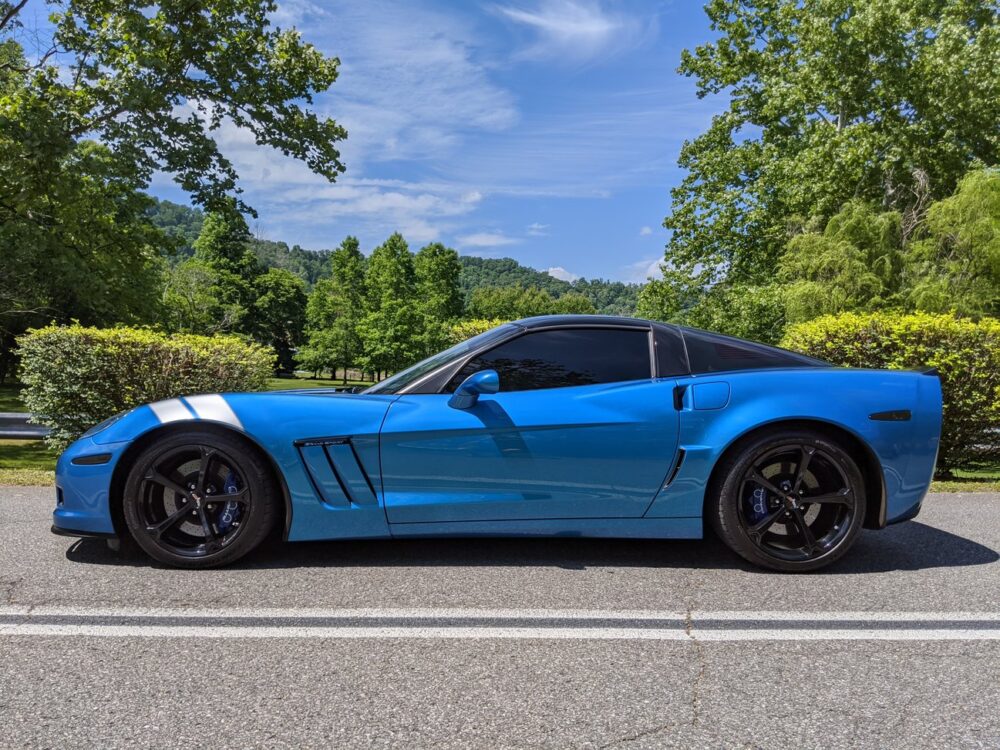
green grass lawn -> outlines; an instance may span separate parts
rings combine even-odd
[[[54,481],[54,471],[57,454],[48,450],[43,442],[38,440],[0,440],[0,485],[39,486],[51,486]]]
[[[344,382],[340,379],[308,378],[296,376],[297,377],[272,378],[268,381],[267,390],[272,391],[305,388],[344,387]],[[373,383],[353,380],[348,380],[347,386],[356,386],[364,388],[371,385]]]
[[[0,386],[0,412],[22,412],[27,411],[20,399],[21,384],[15,384],[7,383]]]

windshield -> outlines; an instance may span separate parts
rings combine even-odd
[[[516,325],[509,323],[485,332],[421,361],[366,389],[363,393],[370,394],[378,393],[387,394],[394,394],[441,366],[460,359],[469,352],[493,341],[499,340],[505,337],[512,331],[518,329]]]

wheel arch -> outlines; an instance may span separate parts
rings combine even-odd
[[[222,434],[237,438],[264,459],[275,483],[279,487],[283,505],[284,515],[282,538],[286,540],[291,522],[292,507],[288,488],[283,474],[267,450],[258,442],[247,434],[224,423],[205,420],[193,421],[174,422],[159,425],[137,437],[126,449],[115,465],[109,488],[109,507],[115,531],[119,538],[126,538],[130,533],[125,522],[123,504],[125,487],[129,473],[141,453],[158,440],[175,433],[190,431],[199,431],[211,434]]]
[[[706,518],[707,504],[723,479],[721,468],[728,457],[742,449],[744,444],[765,434],[797,429],[811,430],[820,433],[841,445],[852,457],[861,471],[865,487],[866,502],[864,528],[880,529],[886,526],[887,502],[885,483],[880,463],[874,451],[861,437],[843,426],[818,419],[798,418],[774,421],[750,429],[733,439],[719,455],[713,466],[706,488],[702,516]]]

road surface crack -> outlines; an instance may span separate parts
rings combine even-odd
[[[669,722],[664,724],[649,728],[624,737],[620,737],[609,743],[599,746],[598,750],[602,750],[641,740],[669,730],[676,726],[676,722]]]
[[[3,600],[5,604],[10,605],[14,603],[16,590],[24,580],[24,576],[11,579],[0,579],[0,591],[2,591]]]
[[[706,661],[704,651],[704,646],[695,633],[693,621],[693,607],[689,606],[685,614],[685,631],[694,647],[697,670],[694,680],[692,681],[690,702],[691,714],[691,723],[694,727],[701,723],[701,692],[704,682],[706,671]]]

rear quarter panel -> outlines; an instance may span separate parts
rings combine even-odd
[[[891,522],[914,516],[929,486],[937,454],[941,425],[941,392],[938,378],[915,372],[826,368],[804,368],[720,373],[677,379],[677,385],[684,391],[680,403],[680,448],[685,451],[683,463],[674,480],[659,493],[647,512],[646,517],[689,517],[702,515],[705,493],[713,469],[726,450],[743,436],[772,423],[805,420],[837,426],[855,436],[871,449],[880,467],[886,493],[887,521]],[[877,421],[870,418],[873,413],[894,410],[910,410],[912,417],[907,421]]]

